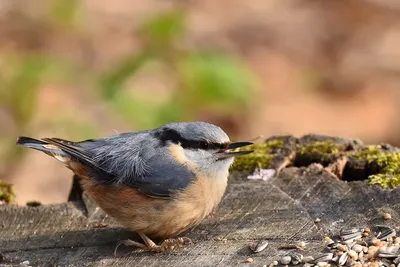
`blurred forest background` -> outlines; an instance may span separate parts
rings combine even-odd
[[[202,0],[117,0],[113,1],[97,0],[0,0],[0,179],[15,184],[18,204],[37,199],[43,203],[65,202],[71,183],[72,173],[55,160],[38,152],[14,147],[16,136],[55,137],[76,140],[110,135],[118,132],[148,129],[171,121],[204,120],[220,125],[235,139],[249,140],[258,136],[289,133],[299,136],[311,132],[357,138],[367,143],[389,142],[400,146],[399,126],[400,102],[400,2],[396,0],[280,0],[224,1]]]

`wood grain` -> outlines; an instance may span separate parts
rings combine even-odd
[[[17,266],[24,261],[29,261],[31,266],[210,266],[261,266],[270,264],[274,259],[278,259],[289,251],[277,249],[280,245],[302,241],[306,242],[306,250],[301,253],[305,255],[315,255],[322,251],[322,236],[336,234],[340,228],[347,227],[369,227],[379,224],[388,224],[400,232],[400,188],[384,190],[378,186],[367,185],[366,181],[357,181],[347,182],[337,179],[322,169],[314,167],[290,167],[282,170],[278,176],[266,181],[248,180],[246,173],[233,173],[230,177],[227,191],[217,211],[207,218],[199,225],[180,236],[191,237],[195,244],[180,251],[158,254],[133,252],[131,248],[119,248],[116,258],[113,254],[116,243],[120,240],[130,238],[140,241],[137,235],[121,228],[89,199],[84,195],[85,207],[73,201],[61,204],[32,207],[0,206],[0,251],[5,259],[0,266]],[[269,240],[269,246],[262,252],[255,254],[248,248],[250,244],[265,239]],[[382,216],[386,212],[392,215],[391,221],[385,221]],[[93,227],[97,223],[105,223],[107,227],[99,228]],[[252,263],[245,262],[248,257],[254,258]],[[316,218],[322,219],[319,223],[313,223]]]

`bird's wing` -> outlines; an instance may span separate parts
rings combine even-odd
[[[130,135],[126,134],[117,135],[110,138],[89,140],[78,142],[72,142],[56,138],[46,138],[42,140],[58,147],[84,166],[97,182],[107,184],[123,184],[134,188],[149,196],[159,198],[170,198],[174,193],[187,187],[194,179],[194,174],[185,167],[174,162],[172,158],[167,155],[161,155],[159,151],[146,149],[146,154],[142,148],[149,145],[147,138],[136,138],[133,132]]]

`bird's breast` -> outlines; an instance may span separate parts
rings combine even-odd
[[[142,232],[151,236],[162,238],[172,237],[177,235],[191,227],[200,223],[220,202],[226,189],[227,183],[227,175],[220,177],[211,177],[199,176],[185,189],[177,193],[170,199],[158,199],[146,196],[134,189],[121,185],[99,185],[91,186],[90,183],[84,183],[84,187],[89,194],[106,213],[114,218],[127,228],[133,231]]]

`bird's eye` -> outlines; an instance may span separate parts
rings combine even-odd
[[[207,149],[209,145],[208,144],[208,143],[204,141],[200,141],[199,146],[201,149]]]

